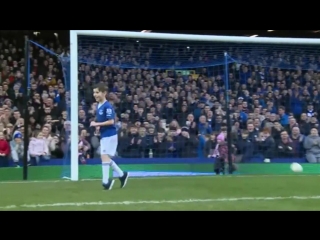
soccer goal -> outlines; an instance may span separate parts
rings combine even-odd
[[[251,119],[254,127],[258,117],[260,122],[270,118],[269,114],[279,114],[269,109],[267,104],[277,101],[276,111],[281,105],[291,112],[285,112],[289,117],[296,118],[308,110],[298,110],[303,104],[292,97],[295,85],[301,92],[310,87],[315,98],[318,90],[311,85],[314,81],[318,81],[317,72],[319,68],[319,40],[315,39],[213,36],[131,32],[84,30],[71,30],[70,35],[70,45],[71,109],[72,123],[79,119],[79,103],[87,100],[79,98],[78,87],[79,72],[90,74],[91,82],[104,81],[108,87],[110,100],[115,104],[118,115],[119,137],[118,160],[127,170],[137,172],[137,176],[144,176],[143,172],[153,172],[160,175],[164,171],[167,175],[180,173],[193,174],[201,173],[208,174],[214,173],[213,159],[209,155],[214,156],[214,149],[207,146],[213,133],[218,136],[221,131],[227,131],[228,149],[235,148],[234,152],[229,151],[228,158],[230,164],[234,155],[241,155],[237,162],[257,163],[271,158],[271,165],[241,165],[238,170],[242,174],[257,173],[267,173],[281,170],[274,170],[273,162],[288,163],[295,161],[304,161],[303,147],[292,154],[276,153],[279,155],[266,156],[266,149],[253,146],[240,150],[239,144],[241,133],[234,130],[248,132],[246,120]],[[79,171],[78,142],[79,130],[78,124],[71,124],[71,180],[76,181],[82,177]],[[244,120],[241,110],[235,108],[234,101],[242,100],[254,105],[248,107],[261,108],[259,115],[256,109],[248,110]],[[243,158],[244,152],[251,148],[255,151],[250,158]],[[255,101],[258,94],[267,94]],[[258,138],[263,129],[259,125]],[[290,126],[291,124],[283,122],[282,125]],[[277,123],[282,121],[277,115]],[[209,121],[211,131],[207,126]],[[274,151],[279,152],[274,145]],[[195,133],[193,128],[198,128]],[[162,141],[167,144],[161,145]],[[271,121],[270,126],[275,123]]]

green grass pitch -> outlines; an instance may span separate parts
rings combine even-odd
[[[258,176],[226,176],[204,177],[184,177],[137,179],[130,179],[126,188],[120,190],[118,179],[112,191],[103,191],[99,180],[72,182],[67,181],[37,182],[0,182],[0,210],[126,210],[320,210],[320,199],[319,176],[300,176],[296,175],[282,176]]]

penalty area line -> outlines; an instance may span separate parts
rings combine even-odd
[[[39,208],[45,208],[68,207],[72,207],[95,206],[106,206],[127,205],[125,206],[134,205],[140,205],[142,204],[147,205],[170,204],[182,204],[199,203],[222,202],[227,202],[250,201],[268,201],[291,200],[319,200],[320,196],[294,196],[282,197],[252,197],[230,198],[224,198],[202,199],[196,199],[174,200],[161,200],[139,201],[132,201],[110,202],[101,202],[103,201],[95,202],[69,202],[61,203],[39,204],[28,204],[16,205],[0,206],[0,210],[6,210],[24,208],[36,209]]]

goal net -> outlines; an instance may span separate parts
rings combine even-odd
[[[317,156],[308,154],[308,147],[304,143],[312,128],[318,130],[319,84],[320,53],[319,41],[315,39],[294,39],[209,36],[103,31],[70,31],[70,55],[57,56],[62,67],[65,81],[65,98],[67,118],[62,130],[65,135],[64,158],[51,160],[44,164],[51,165],[51,174],[74,180],[101,178],[101,165],[99,151],[99,130],[88,126],[94,118],[97,104],[93,98],[93,85],[100,82],[105,83],[108,89],[108,99],[113,105],[117,113],[116,124],[118,129],[119,145],[114,160],[126,171],[137,177],[164,176],[182,176],[228,174],[290,174],[289,164],[293,162],[305,163],[317,161]],[[312,174],[318,171],[311,164],[305,168]]]
[[[305,162],[307,150],[302,139],[308,135],[311,127],[317,127],[317,90],[319,55],[319,41],[314,39],[279,39],[235,37],[195,36],[146,33],[133,33],[100,31],[71,33],[73,51],[78,51],[78,61],[81,72],[88,68],[92,71],[90,79],[96,82],[103,81],[108,85],[109,99],[114,105],[118,114],[119,140],[118,155],[116,161],[127,170],[136,172],[136,176],[194,174],[204,174],[221,173],[215,171],[219,166],[216,159],[233,161],[249,164],[239,167],[238,172],[246,174],[251,173],[275,173],[283,170],[274,167],[276,163],[284,163],[287,169],[290,162]],[[222,140],[228,143],[226,148],[218,146]],[[255,163],[272,163],[257,167]],[[76,73],[74,66],[71,70],[71,75]],[[302,127],[305,122],[309,128]],[[229,154],[223,151],[227,149]]]

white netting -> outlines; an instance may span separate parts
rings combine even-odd
[[[79,37],[79,62],[86,63],[109,66],[114,65],[124,68],[147,68],[151,69],[180,68],[193,68],[213,66],[224,64],[223,55],[225,51],[235,62],[264,67],[276,67],[288,69],[296,69],[297,67],[303,69],[316,69],[320,68],[319,64],[320,58],[320,45],[302,45],[280,44],[259,44],[216,42],[201,42],[177,41],[163,40],[141,39],[82,36]]]
[[[309,102],[317,112],[317,86],[320,82],[318,71],[320,67],[320,45],[253,43],[219,42],[141,39],[136,38],[78,36],[79,73],[79,96],[81,104],[80,109],[85,109],[91,119],[93,100],[90,90],[95,83],[104,82],[109,88],[109,99],[115,106],[117,113],[117,123],[119,134],[118,160],[119,164],[135,163],[147,163],[137,171],[146,171],[151,169],[149,162],[167,164],[161,171],[179,171],[170,163],[199,163],[191,166],[189,172],[212,173],[211,160],[208,156],[212,156],[214,142],[210,142],[225,128],[227,121],[226,101],[230,103],[234,147],[241,143],[241,133],[246,131],[252,121],[256,129],[255,136],[259,136],[264,128],[268,126],[276,143],[280,142],[280,135],[272,128],[279,123],[284,130],[289,126],[288,120],[284,121],[277,111],[284,107],[287,115],[298,120],[307,111],[302,101]],[[262,162],[266,157],[266,150],[253,140],[250,148],[235,147],[232,151],[238,161],[247,162]],[[290,157],[275,149],[272,156],[267,156],[275,161],[304,161],[305,150],[302,146],[296,148],[294,153]],[[309,131],[301,127],[300,132],[308,136]],[[289,89],[294,89],[300,93],[298,97]],[[159,144],[163,134],[166,144]],[[226,100],[225,91],[228,90],[230,99]],[[244,110],[240,109],[244,100]],[[271,120],[270,115],[276,119]]]

